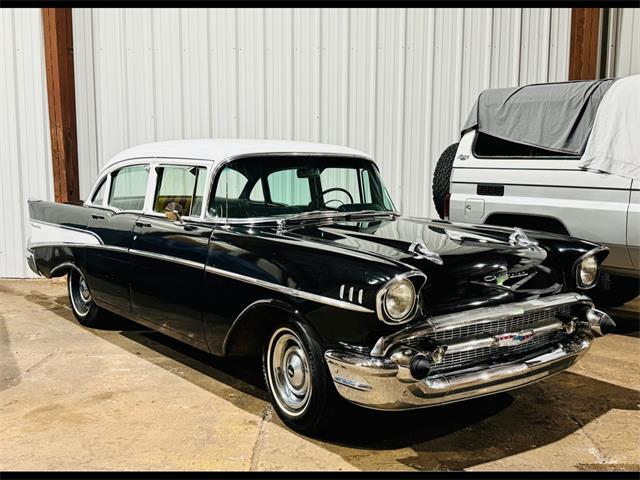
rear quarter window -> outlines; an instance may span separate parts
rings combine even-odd
[[[144,206],[148,179],[149,175],[148,166],[144,165],[126,166],[125,167],[112,173],[111,186],[108,205],[121,210],[126,210],[141,211]]]
[[[571,154],[553,151],[510,141],[496,137],[480,132],[476,132],[473,147],[473,153],[476,158],[524,158],[529,159],[533,158],[562,159],[578,159],[579,157]]]

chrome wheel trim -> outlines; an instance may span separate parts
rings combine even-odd
[[[84,276],[79,271],[73,270],[69,273],[69,295],[72,306],[77,315],[84,317],[88,314],[93,303],[92,297]]]
[[[272,394],[280,409],[290,416],[295,417],[302,415],[307,409],[311,395],[312,388],[308,356],[297,334],[288,328],[279,328],[271,337],[267,351],[267,363],[266,367],[269,384]]]
[[[86,283],[85,277],[81,275],[78,284],[79,282],[79,292],[81,301],[85,304],[91,303],[92,299],[91,294],[89,289]]]

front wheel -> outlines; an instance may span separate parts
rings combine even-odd
[[[279,325],[272,333],[266,342],[263,354],[263,371],[271,403],[284,423],[296,431],[307,434],[316,434],[327,429],[333,422],[340,409],[340,401],[324,361],[321,347],[308,328],[299,323],[293,322]]]
[[[95,303],[88,285],[84,276],[79,270],[71,269],[67,277],[68,293],[71,306],[74,315],[81,325],[89,327],[97,327],[103,319],[105,313]]]

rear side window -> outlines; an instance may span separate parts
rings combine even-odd
[[[91,200],[91,203],[97,205],[102,205],[104,196],[104,192],[106,183],[106,179],[103,179],[100,184],[100,185],[94,194]]]
[[[108,204],[109,206],[123,210],[132,210],[139,211],[143,210],[149,172],[147,166],[140,165],[125,167],[112,173],[111,187]]]
[[[157,168],[158,179],[154,201],[154,211],[164,213],[166,205],[173,202],[181,206],[181,214],[185,216],[199,216],[202,209],[202,203],[204,188],[206,177],[206,169],[203,167],[181,166],[163,166]]]
[[[474,156],[481,158],[552,158],[565,159],[580,158],[571,154],[548,150],[506,140],[479,132],[477,132],[473,147]]]

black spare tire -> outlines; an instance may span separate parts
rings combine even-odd
[[[454,143],[446,148],[442,153],[436,165],[433,178],[432,190],[433,198],[436,210],[440,218],[444,218],[446,197],[449,192],[450,177],[454,160],[459,143]]]

